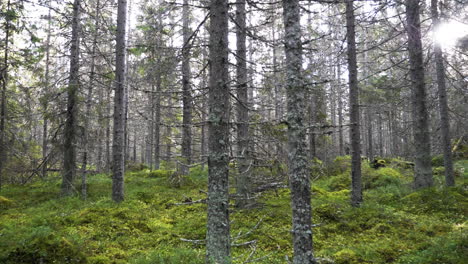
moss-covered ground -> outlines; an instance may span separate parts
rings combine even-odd
[[[21,186],[5,185],[0,194],[0,263],[204,263],[205,248],[203,242],[206,230],[206,203],[183,204],[206,198],[206,172],[196,167],[187,178],[178,179],[178,189],[171,180],[171,173],[166,171],[151,172],[144,170],[126,173],[126,200],[120,204],[113,203],[110,198],[111,178],[106,175],[89,176],[89,195],[86,201],[78,197],[58,198],[60,183],[57,178]],[[365,202],[361,208],[350,208],[349,203],[349,158],[340,158],[329,168],[316,168],[312,189],[314,248],[316,256],[324,263],[468,263],[467,195],[468,161],[457,161],[457,187],[444,188],[442,168],[434,168],[437,187],[414,192],[410,186],[412,171],[403,163],[388,161],[386,167],[375,170],[364,164],[363,169]],[[288,189],[275,189],[259,194],[256,205],[248,209],[240,210],[233,207],[231,213],[233,245],[232,252],[235,263],[288,263],[292,255],[290,232],[291,213]]]

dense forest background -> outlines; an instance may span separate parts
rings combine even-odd
[[[393,0],[371,1],[333,0],[288,1],[102,0],[1,0],[0,11],[0,263],[252,263],[464,263],[468,257],[466,229],[468,146],[468,4],[463,0]]]

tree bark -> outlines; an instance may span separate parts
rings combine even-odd
[[[112,199],[116,202],[120,202],[124,200],[124,172],[125,166],[124,161],[125,157],[125,131],[126,109],[126,76],[126,31],[127,9],[127,0],[118,0],[117,27],[117,34],[116,39],[117,43],[116,48],[116,72],[114,104],[113,152],[113,159],[112,194]]]
[[[289,176],[291,192],[292,218],[292,230],[294,254],[293,263],[299,264],[315,263],[312,248],[311,209],[311,200],[310,177],[307,148],[307,144],[305,141],[306,133],[306,97],[307,91],[303,81],[302,70],[302,51],[300,17],[300,8],[298,0],[283,0],[283,14],[285,34],[286,74],[286,82],[287,104],[288,113],[287,117],[288,131],[288,156]]]
[[[414,125],[415,163],[415,169],[414,188],[416,189],[433,186],[433,182],[430,151],[431,151],[428,113],[426,105],[426,93],[424,72],[423,51],[421,40],[420,17],[419,8],[420,0],[406,0],[406,7],[407,23],[406,28],[408,39],[408,46],[412,92],[413,118]]]
[[[230,248],[229,194],[228,174],[229,166],[229,97],[230,99],[228,68],[228,0],[211,0],[210,5],[211,18],[210,19],[210,37],[209,46],[210,56],[209,103],[209,115],[208,119],[209,131],[209,151],[208,164],[209,168],[208,185],[208,211],[207,234],[207,263],[231,263]]]
[[[444,59],[441,46],[438,42],[434,42],[434,52],[436,67],[437,82],[439,97],[439,107],[440,123],[442,135],[442,145],[444,158],[445,176],[445,181],[447,186],[454,186],[455,184],[451,146],[450,127],[450,121],[448,112],[449,112],[447,100],[447,95],[445,77],[445,72]],[[431,0],[431,10],[433,23],[433,27],[436,28],[439,26],[440,22],[438,8],[438,0]]]
[[[100,0],[97,0],[96,5],[95,14],[95,30],[94,34],[91,54],[90,77],[87,93],[86,104],[86,111],[85,109],[86,116],[84,119],[84,135],[83,146],[84,152],[83,154],[82,171],[81,194],[84,200],[87,198],[87,184],[86,186],[87,178],[87,169],[89,157],[90,149],[89,140],[90,128],[89,126],[91,115],[92,98],[95,78],[96,73],[95,70],[96,67],[95,62],[96,53],[98,41],[97,40],[99,32],[100,20]]]
[[[51,14],[50,0],[49,0],[48,5],[49,3],[48,18],[47,16],[48,22],[47,34],[46,43],[46,65],[44,80],[45,78],[44,89],[44,94],[42,107],[43,107],[43,120],[42,143],[42,156],[43,160],[42,169],[42,177],[45,178],[47,177],[48,155],[48,112],[47,114],[48,108],[48,98],[50,90],[50,51],[51,33],[51,27],[52,23]]]
[[[80,0],[74,0],[73,7],[72,32],[70,58],[70,69],[69,82],[67,90],[68,97],[65,128],[64,135],[65,139],[64,146],[64,161],[61,191],[63,196],[71,195],[73,192],[73,183],[76,173],[76,126],[77,100],[79,85],[79,62],[80,30]]]
[[[355,29],[355,21],[353,0],[348,0],[346,3],[346,16],[347,38],[348,65],[349,73],[350,119],[350,134],[352,158],[352,162],[351,177],[352,181],[351,185],[351,205],[357,207],[362,203],[361,163],[360,127],[359,104],[359,94],[356,52]]]
[[[341,60],[342,59],[338,58],[337,73],[337,78],[338,98],[338,121],[339,131],[338,129],[339,137],[339,155],[342,156],[345,154],[344,147],[343,123],[343,100],[344,94],[341,82]]]
[[[237,32],[237,50],[236,54],[237,64],[236,72],[237,78],[237,97],[238,101],[236,106],[238,119],[237,127],[238,153],[238,166],[237,191],[238,199],[236,205],[239,207],[244,207],[249,203],[250,189],[250,174],[248,153],[249,149],[249,127],[248,90],[246,44],[246,0],[239,0],[237,3],[236,16]]]
[[[183,114],[182,137],[182,158],[181,173],[185,175],[189,174],[189,166],[191,163],[191,143],[192,133],[191,129],[192,115],[192,99],[190,79],[190,49],[191,51],[190,38],[191,33],[190,28],[190,17],[189,0],[184,0],[183,2],[183,41],[184,45],[182,49],[182,85],[183,107]]]
[[[6,140],[6,127],[7,105],[7,95],[8,75],[9,53],[10,25],[10,18],[7,16],[5,20],[5,42],[4,53],[3,64],[0,75],[1,74],[0,78],[2,82],[1,100],[0,113],[0,189],[2,188],[3,180],[3,170],[6,162],[7,150],[5,142]],[[7,11],[9,12],[11,8],[11,4],[10,0],[8,0],[7,7]]]

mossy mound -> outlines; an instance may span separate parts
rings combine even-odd
[[[0,208],[3,209],[7,209],[14,206],[14,202],[11,200],[3,196],[0,196]]]

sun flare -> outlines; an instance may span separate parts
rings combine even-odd
[[[435,41],[443,47],[452,47],[456,45],[457,41],[463,37],[468,35],[468,25],[457,21],[452,20],[447,22],[441,23],[434,33],[434,37]]]

